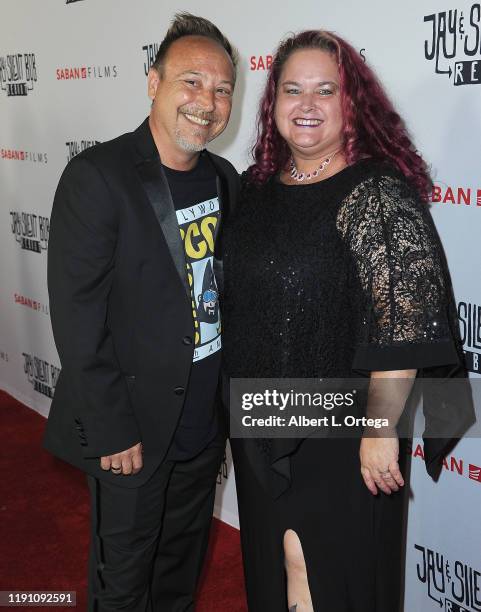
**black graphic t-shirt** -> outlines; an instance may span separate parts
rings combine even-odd
[[[221,358],[221,327],[218,292],[213,270],[214,245],[221,212],[217,194],[215,169],[207,157],[201,154],[195,168],[189,171],[177,171],[164,166],[164,171],[168,181],[176,212],[185,255],[188,279],[191,291],[195,338],[193,363],[182,414],[167,459],[185,460],[194,456],[209,444],[217,433],[217,423],[215,411],[215,401]]]

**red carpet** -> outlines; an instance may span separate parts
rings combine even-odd
[[[0,390],[0,430],[2,434],[0,457],[1,488],[0,495],[0,590],[69,590],[77,592],[77,610],[86,611],[86,574],[88,543],[88,494],[84,476],[81,472],[54,458],[40,447],[45,422],[44,418]],[[246,608],[238,531],[214,519],[208,556],[199,592],[197,612],[246,612]],[[56,608],[54,610],[71,610],[75,608]]]

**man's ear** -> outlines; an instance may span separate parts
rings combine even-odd
[[[150,68],[148,74],[147,80],[148,88],[148,94],[149,98],[153,101],[155,97],[158,85],[161,79],[159,72],[154,68]]]

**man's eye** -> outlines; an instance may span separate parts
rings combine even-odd
[[[217,91],[219,95],[228,97],[232,95],[230,89],[222,88],[217,89]]]
[[[190,85],[195,86],[199,83],[197,81],[193,80],[185,80],[185,84],[186,83]]]

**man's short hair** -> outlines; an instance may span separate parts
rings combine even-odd
[[[163,40],[160,45],[154,62],[152,66],[162,76],[164,60],[172,43],[181,38],[187,36],[203,36],[216,42],[223,47],[231,59],[234,69],[234,79],[236,72],[236,68],[238,61],[238,55],[237,51],[224,34],[210,21],[204,18],[193,15],[187,12],[182,12],[176,14]]]

